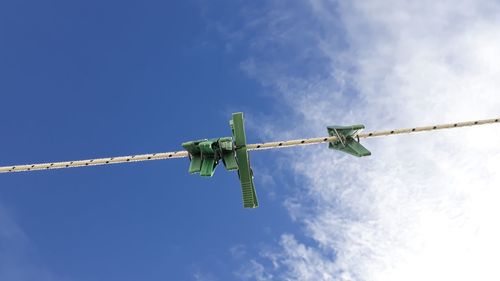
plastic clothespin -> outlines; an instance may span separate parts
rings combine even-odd
[[[218,141],[219,153],[221,155],[224,166],[225,166],[226,170],[230,171],[234,170],[238,170],[238,164],[236,160],[236,157],[235,146],[231,137],[223,137],[225,138],[220,138]]]
[[[200,172],[200,176],[212,177],[214,173],[218,163],[217,146],[217,139],[212,139],[204,141],[199,143],[199,147],[201,154],[202,159],[202,163]]]
[[[189,153],[190,162],[189,171],[191,174],[198,173],[202,176],[212,177],[219,161],[222,160],[226,169],[230,171],[237,170],[241,185],[243,204],[244,208],[254,208],[258,207],[258,201],[253,180],[253,172],[251,168],[248,154],[244,124],[243,113],[233,113],[230,123],[233,137],[226,137],[214,139],[205,139],[183,143],[182,145]]]
[[[225,138],[212,139],[208,139],[186,142],[181,145],[189,152],[190,160],[189,172],[192,174],[198,172],[201,176],[212,177],[221,158],[227,170],[234,170],[238,169],[235,153],[231,137],[223,137]]]
[[[253,172],[250,165],[249,157],[246,145],[247,145],[244,124],[243,113],[239,112],[240,113],[232,113],[232,120],[230,120],[230,125],[232,130],[233,136],[236,152],[236,157],[238,165],[238,173],[241,185],[242,192],[243,204],[244,208],[254,208],[258,207],[258,201],[254,184],[253,179]]]
[[[203,160],[201,154],[200,148],[199,147],[199,143],[200,143],[207,140],[205,138],[204,140],[192,141],[182,143],[182,146],[188,151],[190,160],[189,173],[193,174],[194,173],[199,173],[201,170]]]
[[[329,148],[332,149],[339,150],[358,157],[368,156],[372,153],[359,143],[359,140],[354,139],[358,132],[365,128],[364,125],[358,124],[360,125],[342,126],[328,126],[327,129],[330,136],[336,136],[337,140],[329,143]]]

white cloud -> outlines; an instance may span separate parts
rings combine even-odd
[[[240,280],[247,280],[266,281],[273,280],[273,275],[267,272],[264,266],[255,260],[251,259],[235,272],[235,276],[237,276],[239,281]]]
[[[245,245],[241,244],[237,244],[230,248],[229,251],[232,257],[236,259],[238,259],[242,258],[247,254],[247,250]]]
[[[275,265],[267,270],[280,273],[281,279],[290,280],[500,280],[500,268],[496,266],[500,249],[500,222],[497,217],[500,212],[500,146],[500,127],[496,125],[368,140],[363,142],[373,153],[372,157],[357,159],[318,147],[294,151],[299,157],[290,158],[291,169],[303,176],[303,182],[298,188],[297,195],[287,201],[290,214],[304,225],[305,234],[315,242],[307,245],[286,233],[281,240],[281,251],[269,251],[264,254]],[[312,48],[331,63],[326,72],[300,77],[275,72],[282,67],[268,60],[261,64],[254,58],[246,69],[250,74],[277,89],[293,111],[297,125],[296,130],[287,134],[320,134],[326,125],[364,122],[369,129],[383,129],[495,117],[500,116],[500,8],[496,1],[357,1],[335,2],[314,0],[309,7],[323,27],[315,37],[305,23],[295,24],[293,17],[287,22],[287,34],[297,35],[288,47],[300,49],[304,46],[309,54]],[[339,48],[338,32],[343,32],[347,48]],[[272,65],[263,77],[251,70]],[[308,38],[316,38],[297,44],[304,30]],[[278,32],[274,30],[256,39],[265,42],[267,36]]]

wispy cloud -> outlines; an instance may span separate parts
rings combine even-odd
[[[285,280],[499,280],[500,270],[495,264],[500,247],[500,223],[497,218],[500,208],[500,174],[496,171],[500,164],[500,135],[498,126],[493,126],[370,140],[364,142],[374,154],[370,158],[356,159],[317,147],[294,151],[299,157],[290,158],[291,169],[302,177],[297,186],[297,193],[288,199],[286,205],[291,215],[303,225],[304,232],[314,243],[306,243],[286,233],[281,237],[281,250],[266,251],[263,255],[274,264],[266,270]],[[263,24],[255,40],[262,46],[268,44],[294,49],[289,54],[299,54],[300,60],[286,61],[286,56],[279,55],[262,60],[261,49],[253,50],[257,55],[245,61],[242,66],[249,74],[274,90],[290,108],[290,115],[297,126],[286,134],[319,134],[326,125],[364,122],[371,130],[500,116],[500,32],[500,8],[496,1],[352,1],[338,2],[314,0],[300,9],[270,6],[262,21],[271,21],[270,28]],[[317,69],[307,66],[302,75],[289,69],[298,67],[309,58],[326,62]],[[288,17],[268,16],[282,13]],[[275,23],[278,18],[284,20],[279,25]]]
[[[273,280],[273,276],[271,273],[267,272],[264,266],[260,263],[253,259],[250,259],[250,260],[246,262],[235,272],[235,276],[237,276],[238,280],[249,280],[264,281],[268,281]]]

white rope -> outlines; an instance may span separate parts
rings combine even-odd
[[[175,158],[179,158],[188,157],[188,151],[177,151],[175,152],[168,152],[148,154],[103,158],[82,160],[61,162],[45,163],[12,166],[0,167],[0,173],[17,172],[28,171],[43,170],[54,169],[69,168],[90,166],[105,165],[123,163],[144,161],[155,160],[159,160]]]
[[[376,131],[362,134],[358,134],[357,137],[362,138],[369,138],[401,134],[407,134],[416,132],[431,131],[445,129],[473,126],[488,124],[497,123],[499,122],[500,118],[493,119],[489,119],[463,122],[419,127],[399,129],[383,131]],[[294,146],[316,144],[330,142],[338,140],[336,136],[331,136],[327,137],[322,137],[305,139],[301,139],[285,141],[280,141],[256,144],[251,144],[247,145],[248,150],[260,150]]]
[[[0,173],[2,173],[56,169],[103,165],[144,161],[169,159],[174,158],[181,158],[188,157],[188,151],[177,151],[173,152],[167,152],[116,157],[92,159],[72,161],[21,165],[0,167]],[[491,119],[445,124],[430,126],[380,131],[377,131],[356,135],[360,138],[369,138],[401,134],[407,134],[417,132],[430,131],[480,125],[490,124],[499,122],[500,118]],[[327,137],[322,137],[263,143],[251,144],[247,145],[248,150],[261,150],[295,146],[316,144],[337,141],[337,136],[329,136]]]

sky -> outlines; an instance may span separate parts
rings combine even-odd
[[[369,131],[499,117],[500,101],[500,4],[495,1],[405,1],[383,0],[357,1],[222,1],[34,1],[0,1],[0,84],[2,129],[0,166],[181,150],[181,142],[230,135],[228,121],[232,112],[244,111],[249,143],[291,138],[324,136],[328,125],[364,124]],[[366,140],[362,144],[372,151],[372,156],[359,159],[326,149],[323,145],[250,153],[260,205],[259,209],[243,210],[237,175],[219,167],[214,178],[207,179],[187,173],[189,162],[184,159],[0,175],[0,280],[26,281],[169,280],[483,280],[500,280],[500,271],[496,262],[500,248],[499,198],[500,134],[495,124],[479,127]]]

